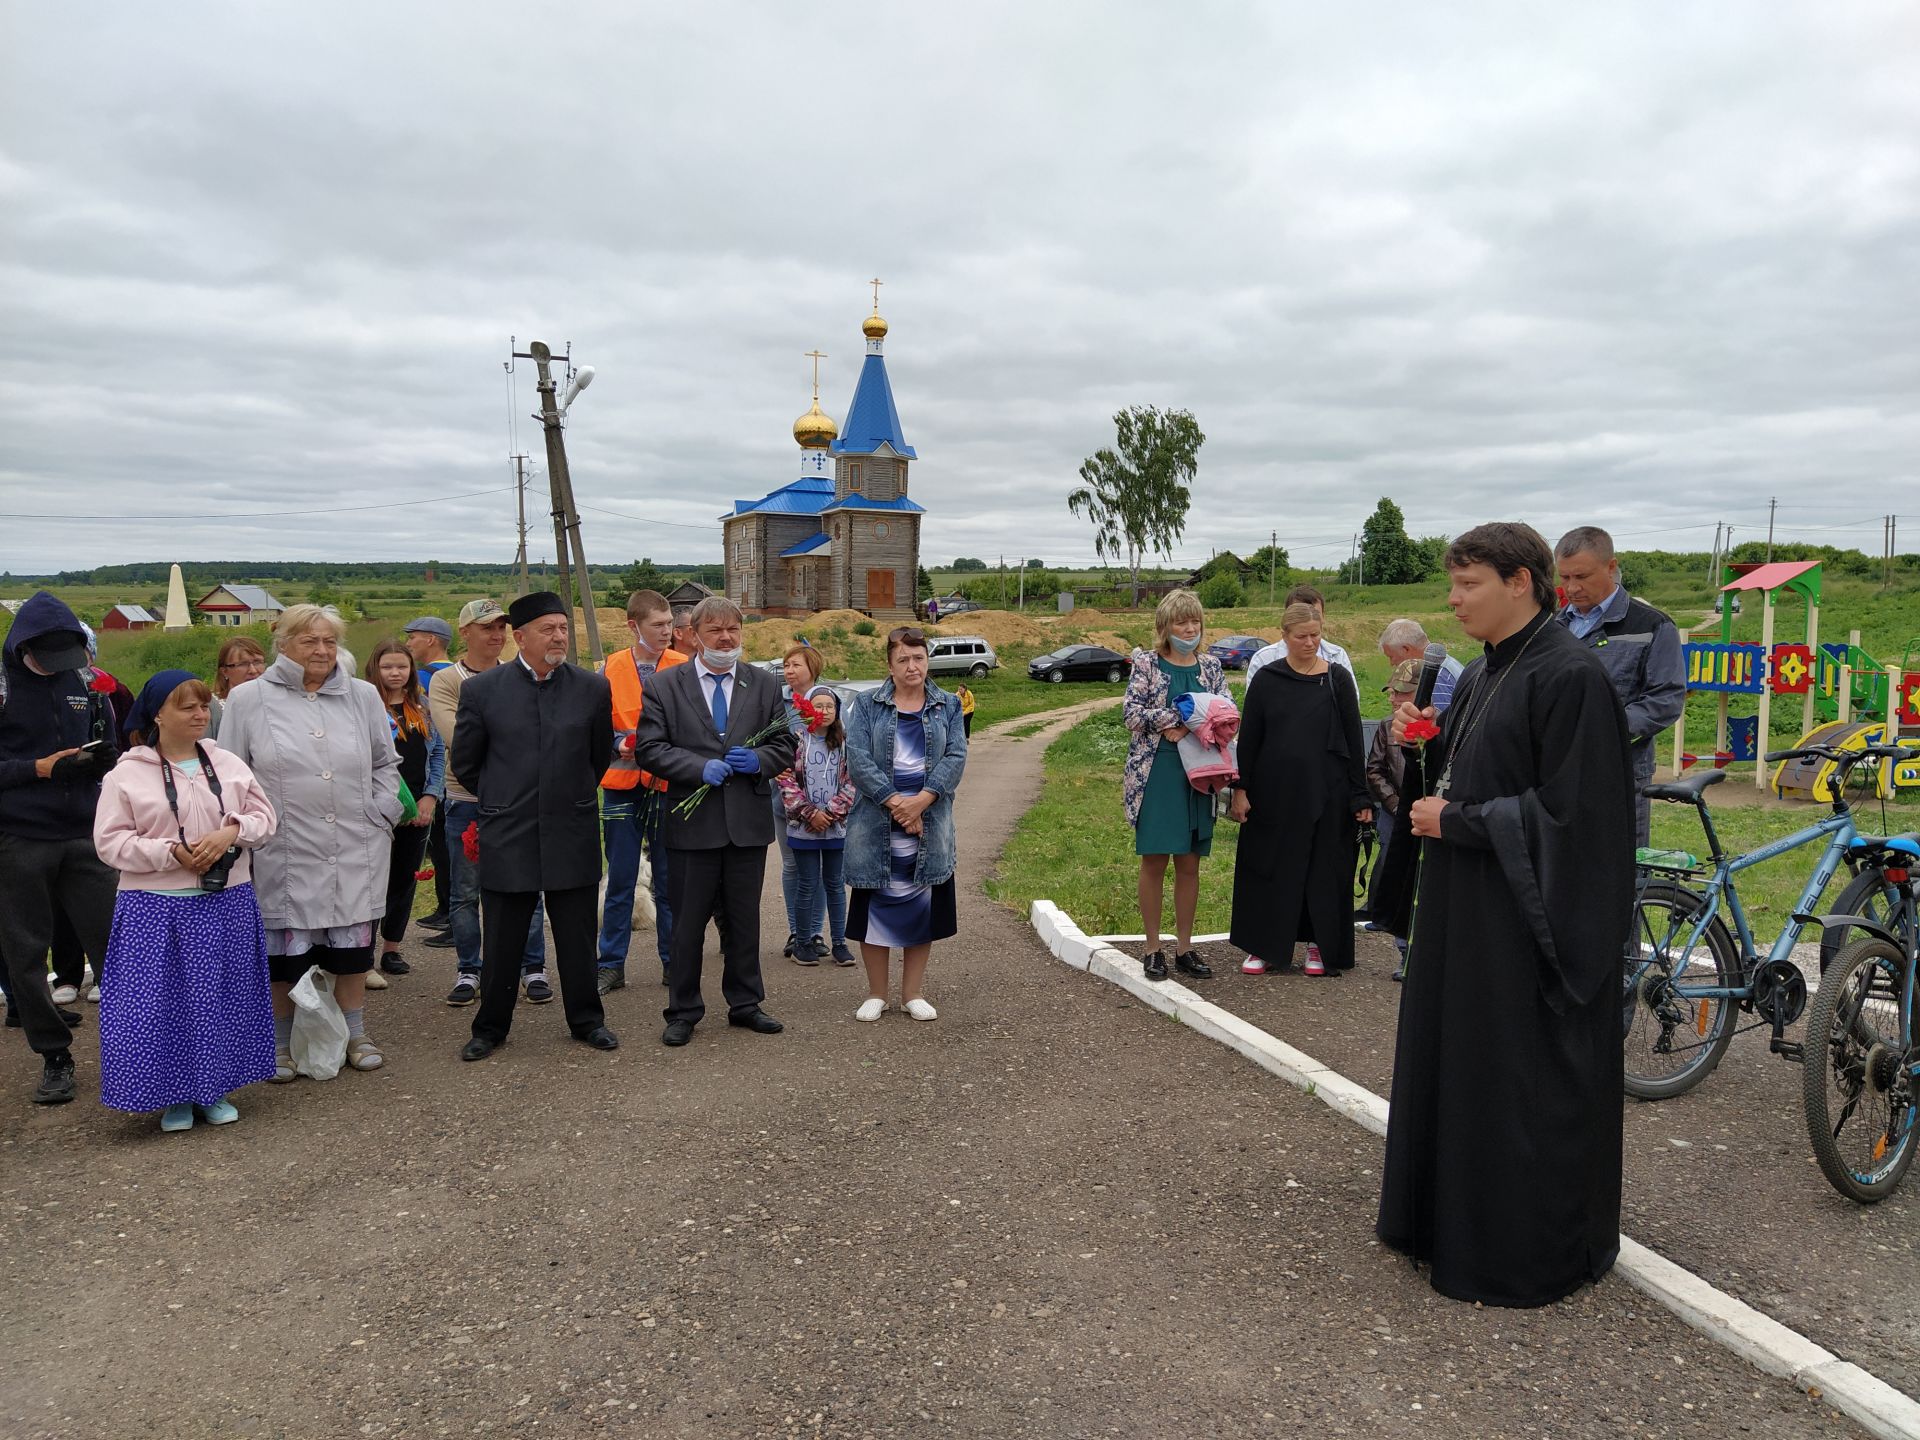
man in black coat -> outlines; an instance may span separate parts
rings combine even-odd
[[[483,921],[481,1000],[462,1059],[481,1060],[506,1040],[512,1021],[522,954],[535,905],[544,894],[568,1026],[575,1038],[603,1051],[617,1048],[617,1038],[606,1026],[596,983],[597,895],[601,857],[597,784],[613,755],[610,691],[605,678],[567,662],[570,619],[561,596],[541,591],[516,600],[507,613],[519,650],[518,658],[468,679],[462,689],[450,762],[455,777],[478,798],[479,871]]]
[[[741,663],[742,615],[737,605],[714,596],[697,605],[690,620],[698,643],[692,662],[660,672],[648,680],[636,737],[635,759],[640,766],[668,782],[664,838],[669,854],[669,900],[674,919],[663,1042],[671,1047],[687,1044],[705,1011],[700,984],[708,919],[721,918],[723,985],[731,1025],[770,1035],[784,1028],[761,1008],[765,993],[759,958],[760,906],[767,847],[775,840],[771,795],[774,777],[792,766],[797,740],[784,721],[785,705],[778,676]],[[678,807],[704,783],[716,787],[686,816]],[[771,728],[774,733],[749,748],[747,741]]]

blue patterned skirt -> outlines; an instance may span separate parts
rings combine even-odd
[[[210,1105],[236,1089],[273,1076],[275,1043],[264,929],[252,886],[244,883],[222,891],[180,897],[123,889],[116,901],[99,1012],[102,1103],[119,1110],[144,1114],[178,1104]]]

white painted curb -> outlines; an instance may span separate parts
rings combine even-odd
[[[1627,1281],[1689,1325],[1767,1373],[1782,1378],[1854,1420],[1880,1440],[1920,1440],[1920,1403],[1623,1234],[1616,1270]],[[1178,983],[1146,981],[1139,961],[1083,931],[1050,900],[1033,901],[1029,921],[1048,950],[1067,964],[1115,984],[1146,1005],[1227,1046],[1378,1136],[1387,1133],[1388,1101]]]

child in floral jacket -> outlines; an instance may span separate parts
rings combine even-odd
[[[858,796],[845,757],[845,732],[839,715],[837,694],[829,686],[816,685],[804,697],[813,714],[799,738],[793,767],[777,776],[788,842],[795,859],[797,885],[795,903],[798,930],[792,958],[802,966],[817,966],[829,952],[837,965],[852,966],[855,958],[845,943],[846,895],[844,880],[845,822]],[[823,918],[831,924],[831,952],[821,934]]]

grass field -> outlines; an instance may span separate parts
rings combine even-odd
[[[1055,901],[1088,933],[1136,933],[1140,928],[1136,894],[1138,863],[1121,805],[1121,781],[1128,735],[1117,707],[1080,721],[1055,741],[1047,753],[1043,794],[1020,822],[989,888],[996,899],[1023,912],[1037,897]],[[1785,923],[1819,853],[1818,845],[1805,847],[1740,874],[1737,884],[1761,949],[1767,948]],[[1712,808],[1722,844],[1730,854],[1748,851],[1815,822],[1827,812],[1824,806],[1719,805]],[[1216,825],[1211,857],[1202,864],[1198,931],[1210,933],[1227,930],[1238,826],[1223,820]],[[1657,802],[1652,810],[1652,844],[1704,855],[1706,848],[1696,813],[1689,807]],[[1888,805],[1884,822],[1878,802],[1864,802],[1857,809],[1859,827],[1866,833],[1920,829],[1920,799]],[[1826,905],[1838,900],[1845,874],[1827,890]],[[1170,886],[1164,924],[1172,922]]]

